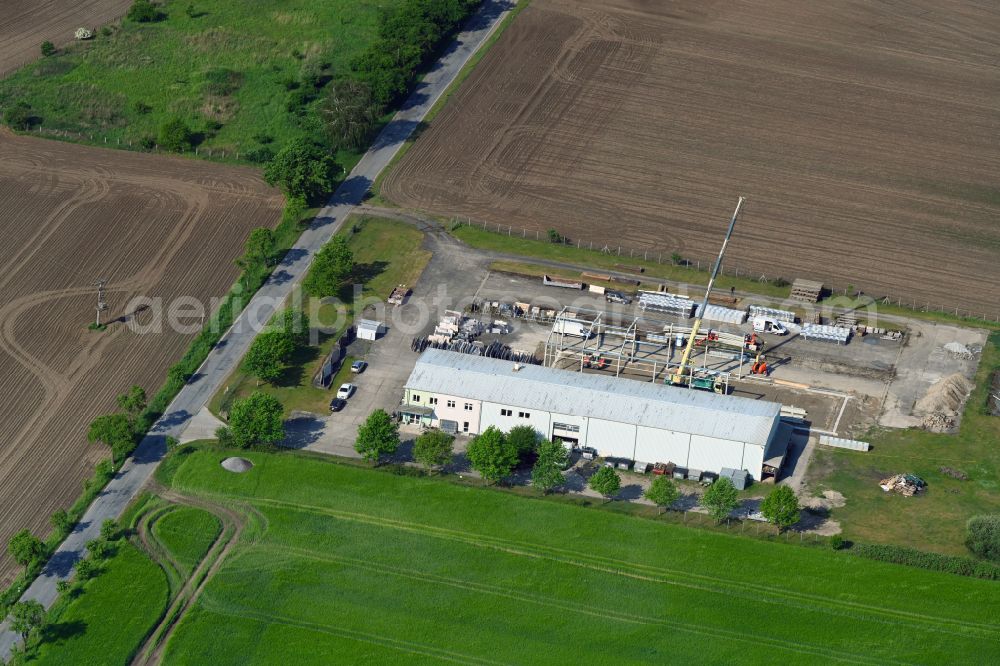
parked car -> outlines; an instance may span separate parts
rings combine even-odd
[[[347,401],[343,399],[339,398],[333,398],[330,403],[330,412],[339,412],[347,405]]]
[[[631,303],[632,299],[619,291],[613,290],[606,290],[605,293],[606,301],[614,303],[629,304]]]
[[[351,397],[356,390],[356,386],[350,383],[343,383],[339,388],[337,392],[336,397],[342,399],[347,399]]]
[[[358,374],[364,372],[368,365],[367,361],[359,360],[353,363],[351,367],[351,372]]]

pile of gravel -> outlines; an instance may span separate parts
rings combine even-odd
[[[221,462],[221,466],[228,471],[236,473],[243,473],[248,471],[253,468],[253,463],[245,458],[237,457],[230,457]]]

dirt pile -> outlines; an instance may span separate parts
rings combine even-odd
[[[235,473],[244,473],[253,468],[253,463],[245,458],[239,457],[231,457],[222,461],[221,466],[228,471]]]
[[[954,415],[958,413],[972,388],[971,383],[960,373],[955,373],[941,379],[930,387],[927,392],[916,404],[913,413],[930,415],[935,414]]]

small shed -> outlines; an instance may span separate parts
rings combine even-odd
[[[361,319],[357,326],[357,338],[364,340],[374,341],[384,332],[385,328],[382,323],[374,320]]]
[[[745,490],[752,482],[752,478],[746,470],[737,470],[732,468],[724,467],[720,469],[720,478],[728,478],[737,490]]]

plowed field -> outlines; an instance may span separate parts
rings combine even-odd
[[[233,261],[252,227],[276,225],[282,198],[250,170],[180,159],[106,150],[15,136],[0,131],[0,224],[5,242],[0,247],[0,434],[0,544],[24,526],[41,536],[48,531],[48,516],[57,509],[67,508],[80,493],[80,484],[107,450],[85,442],[89,420],[113,409],[116,394],[138,383],[151,395],[164,381],[166,368],[181,356],[194,332],[175,332],[164,315],[162,332],[137,333],[136,323],[153,328],[155,308],[124,323],[113,321],[130,313],[129,302],[138,295],[162,300],[165,310],[177,297],[192,297],[208,306],[210,297],[224,295],[238,274]],[[114,322],[103,332],[87,330],[95,315],[96,292],[92,284],[97,278],[108,278],[106,321]],[[9,580],[14,567],[4,551],[0,566],[0,582]],[[198,316],[180,319],[180,323],[199,328]]]
[[[122,16],[133,0],[3,0],[0,15],[0,77],[25,63],[40,57],[40,45],[49,40],[58,46],[72,41],[75,29],[86,26],[92,30]]]
[[[538,230],[553,228],[584,243],[661,250],[703,260],[714,257],[738,193],[749,197],[726,261],[772,276],[815,278],[841,288],[851,284],[870,292],[999,315],[995,285],[1000,281],[1000,63],[1000,3],[962,1],[816,3],[786,0],[762,2],[537,0],[521,13],[384,183],[383,193],[397,203],[430,212]]]

